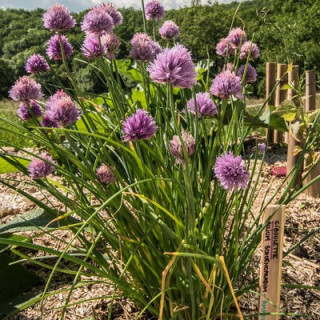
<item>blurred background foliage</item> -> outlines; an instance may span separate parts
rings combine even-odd
[[[320,0],[254,0],[243,2],[234,22],[236,26],[244,27],[249,37],[259,44],[261,56],[255,63],[260,79],[264,79],[265,65],[267,61],[286,63],[292,62],[299,65],[302,73],[304,69],[316,69],[320,60]],[[52,33],[43,28],[42,17],[44,10],[40,9],[29,11],[13,9],[0,10],[0,98],[7,98],[7,93],[11,85],[17,78],[25,73],[24,67],[26,59],[33,53],[40,53],[45,54],[46,44]],[[166,20],[170,19],[176,22],[181,28],[181,42],[192,51],[194,60],[207,59],[208,53],[213,61],[213,70],[217,70],[223,63],[222,59],[215,54],[215,47],[219,39],[226,36],[230,27],[230,22],[239,3],[223,4],[213,2],[207,5],[201,5],[201,1],[191,1],[190,6],[175,10],[166,11]],[[66,34],[75,49],[70,65],[83,90],[98,93],[105,91],[105,87],[92,69],[78,60],[85,59],[80,50],[84,35],[80,29],[80,23],[85,12],[74,14],[78,26]],[[141,11],[130,8],[120,9],[124,17],[124,23],[115,30],[123,43],[117,58],[129,58],[129,48],[128,44],[134,33],[141,31],[142,21]],[[48,94],[55,90],[53,83],[65,82],[61,72],[60,63],[51,62],[52,71],[43,77],[46,84],[46,90]],[[255,96],[263,96],[265,84],[263,80],[255,85],[254,92]],[[152,24],[147,26],[151,34]]]

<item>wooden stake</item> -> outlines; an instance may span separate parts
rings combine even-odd
[[[297,141],[295,137],[290,130],[286,135],[286,141],[288,145],[287,154],[287,175],[291,171],[293,167],[295,167],[299,159],[299,155],[294,155],[295,151],[295,147],[303,145],[300,137],[300,141]],[[293,89],[288,89],[288,99],[293,101],[298,107],[299,101],[296,96],[296,92],[298,88],[299,82],[299,67],[296,65],[292,67],[292,71],[288,73],[288,83],[292,85]],[[298,186],[301,187],[302,179],[303,166],[302,164],[298,171],[295,179],[292,185],[293,189]]]
[[[266,67],[266,99],[268,99],[266,106],[267,108],[270,104],[271,105],[275,106],[275,94],[271,95],[270,99],[269,97],[276,84],[276,63],[272,62],[267,62]],[[273,142],[273,134],[274,134],[272,129],[271,128],[267,134],[267,138],[268,142]]]
[[[276,205],[271,205],[266,208],[264,220],[266,221],[271,217],[272,217],[262,235],[262,253],[260,271],[260,290],[259,313],[260,313],[259,320],[278,320],[280,315],[268,315],[265,313],[279,313],[280,300],[281,278],[282,266],[283,250],[284,228],[285,217],[284,208]]]
[[[303,185],[305,185],[307,184],[320,175],[320,161],[318,157],[317,163],[303,181]],[[316,198],[320,198],[320,181],[316,181],[318,182],[313,183],[310,187],[305,190],[305,193],[311,196]],[[306,167],[308,167],[312,165],[312,161],[311,159],[307,159],[306,162]],[[310,170],[305,170],[308,171]]]
[[[296,155],[294,155],[295,151],[295,147],[301,147],[303,144],[303,140],[297,141],[296,138],[290,130],[288,133],[288,139],[287,160],[287,174],[288,176],[293,167],[295,167],[299,159],[300,155],[300,153]],[[298,171],[292,185],[292,188],[301,187],[302,183],[303,163],[302,163],[298,170]],[[288,182],[291,179],[289,178]]]
[[[269,96],[273,90],[276,84],[276,63],[272,62],[267,62],[266,67],[266,98],[267,100]],[[267,105],[275,105],[275,94],[273,94],[269,99]]]
[[[293,101],[298,107],[299,101],[299,100],[296,95],[299,83],[299,66],[296,65],[292,67],[292,71],[288,73],[288,84],[289,84],[294,88],[292,89],[288,89],[287,98],[287,99]],[[289,144],[289,133],[286,132],[285,135],[285,143]]]
[[[316,74],[315,70],[309,70],[307,71],[306,72],[306,112],[309,112],[316,109]]]
[[[288,75],[286,74],[288,67],[286,64],[278,64],[277,67],[277,81],[281,81],[276,90],[276,93],[275,106],[278,107],[287,99],[287,95],[288,91],[282,89],[283,86],[288,83]],[[273,141],[274,143],[278,143],[282,142],[282,140],[283,136],[281,132],[275,130],[274,132]]]
[[[298,104],[299,102],[296,96],[296,92],[298,88],[299,84],[299,67],[298,65],[294,65],[293,67],[292,65],[292,71],[288,73],[288,83],[292,85],[294,89],[289,89],[287,93],[287,98],[288,100],[292,100],[295,104]]]

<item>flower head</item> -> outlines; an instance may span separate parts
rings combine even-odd
[[[152,41],[152,40],[147,34],[143,33],[136,33],[131,41],[132,49],[130,53],[133,58],[133,59],[148,62],[154,61],[157,55],[161,52],[161,48],[159,44],[156,42]]]
[[[117,26],[122,24],[123,17],[121,13],[114,7],[112,3],[106,3],[108,4],[102,3],[100,7],[104,10],[110,15],[113,20],[114,26]]]
[[[34,158],[31,162],[28,167],[28,170],[32,179],[37,179],[45,177],[49,175],[53,172],[54,168],[53,163],[54,165],[54,162],[51,156],[47,153],[42,153],[38,156],[42,159],[36,158]]]
[[[57,60],[62,60],[62,55],[61,48],[59,40],[59,35],[53,35],[49,41],[49,43],[46,52],[50,59]],[[72,55],[73,51],[73,47],[72,46],[68,41],[66,36],[62,35],[61,36],[61,40],[63,47],[65,57],[68,58]]]
[[[249,174],[246,170],[245,166],[242,163],[242,156],[234,156],[232,152],[228,152],[217,158],[216,163],[214,168],[214,172],[216,176],[220,182],[223,188],[230,191],[235,191],[241,189],[246,189],[248,185],[249,179]]]
[[[196,102],[198,114],[199,119],[200,117],[207,116],[212,117],[218,113],[217,108],[215,104],[211,98],[209,93],[205,92],[206,93],[200,93],[196,94]],[[192,97],[187,104],[188,110],[194,115],[196,115],[195,101]]]
[[[59,126],[56,122],[52,121],[47,115],[44,115],[40,123],[41,126],[47,128],[58,128]]]
[[[72,17],[69,10],[63,5],[61,4],[55,4],[44,13],[43,18],[45,28],[49,29],[53,31],[58,32],[56,31],[68,30],[74,27],[76,23],[74,19]]]
[[[146,140],[151,138],[156,132],[157,128],[156,124],[151,115],[148,115],[147,112],[142,109],[137,109],[136,113],[127,118],[123,124],[124,138],[125,141]]]
[[[63,90],[58,90],[54,95],[50,97],[46,104],[46,115],[48,119],[62,127],[75,123],[80,118],[80,113],[74,102],[72,101],[71,97],[66,94]]]
[[[30,103],[28,107],[28,104],[26,102],[22,102],[19,107],[18,111],[18,115],[22,120],[27,121],[32,118],[32,115],[37,118],[41,116],[42,115],[42,111],[40,105],[34,100],[30,100]]]
[[[167,21],[165,21],[161,28],[160,27],[159,32],[161,36],[164,40],[172,40],[178,38],[180,34],[180,32],[179,28],[173,21],[169,20]]]
[[[9,96],[12,100],[19,101],[27,101],[32,99],[37,100],[42,99],[43,95],[41,91],[41,85],[36,82],[31,78],[27,76],[23,76],[18,79],[13,86],[9,92]]]
[[[222,38],[218,44],[217,43],[216,49],[216,53],[221,56],[223,57],[230,56],[234,55],[235,51],[234,47],[233,46],[228,38]]]
[[[44,57],[39,54],[32,54],[34,55],[30,56],[26,63],[25,68],[28,73],[38,74],[47,72],[50,68],[47,62]]]
[[[170,142],[170,150],[173,156],[174,156],[180,160],[184,160],[184,153],[182,144],[180,138],[176,134]],[[182,134],[182,139],[186,148],[188,156],[192,156],[195,152],[196,147],[195,145],[195,141],[194,137],[185,131],[183,131]]]
[[[257,78],[257,73],[254,67],[251,66],[251,64],[248,64],[245,78],[245,82],[247,83],[251,83],[256,82]],[[241,65],[237,71],[236,75],[242,79],[245,71],[245,65]]]
[[[222,99],[227,99],[232,95],[233,95],[237,98],[243,98],[241,82],[241,78],[235,75],[235,73],[229,70],[226,70],[217,75],[213,81],[213,83],[210,89],[210,92],[214,95],[219,97]]]
[[[246,42],[246,35],[245,31],[244,31],[240,28],[234,28],[229,32],[228,39],[233,46],[237,48],[238,47],[242,44]]]
[[[145,7],[145,12],[147,20],[158,20],[163,19],[165,14],[164,7],[156,0],[152,0],[148,2]]]
[[[89,33],[95,33],[100,35],[105,32],[110,32],[112,31],[114,27],[114,23],[112,18],[102,6],[98,7],[95,7],[90,10],[85,16],[81,24],[81,28],[84,32]]]
[[[98,57],[106,54],[106,49],[104,45],[102,43],[102,38],[101,41],[101,49],[100,46],[99,39],[99,35],[94,34],[92,33],[88,33],[85,38],[82,46],[81,49],[84,55],[90,59],[93,59],[94,57]]]
[[[106,50],[106,54],[107,58],[111,60],[115,59],[115,55],[117,52],[121,44],[118,37],[113,33],[106,33],[106,34],[102,36],[101,41]]]
[[[266,149],[266,144],[264,143],[258,143],[258,154],[262,155],[265,151]],[[253,152],[255,153],[257,149],[255,145],[252,149]]]
[[[104,184],[108,185],[116,180],[116,178],[114,174],[110,168],[106,164],[102,164],[101,166],[97,168],[96,173],[97,176],[100,182]]]
[[[150,36],[147,33],[139,32],[135,34],[134,35],[131,41],[130,42],[131,45],[134,46],[140,43],[141,42],[145,42],[143,41],[149,42],[153,41],[152,40]]]
[[[150,73],[150,77],[156,82],[164,84],[165,83],[170,83],[173,87],[190,88],[196,83],[196,73],[194,64],[193,64],[190,52],[184,47],[181,45],[177,45],[170,49],[168,48],[163,51],[164,52],[158,54],[154,62],[149,66],[148,70]]]
[[[250,53],[250,60],[252,60],[257,58],[260,56],[260,52],[258,47],[256,43],[254,43],[251,41],[247,41],[242,45],[240,53],[240,59],[246,59],[249,55]]]
[[[228,63],[223,66],[223,71],[229,70],[232,71],[234,70],[234,66],[233,63]]]

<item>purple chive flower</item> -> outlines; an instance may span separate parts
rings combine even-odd
[[[27,121],[32,118],[32,113],[34,117],[38,118],[42,115],[42,111],[40,105],[34,100],[30,100],[29,107],[28,104],[26,102],[22,102],[19,107],[18,111],[18,115],[22,120]]]
[[[251,64],[248,64],[245,78],[245,82],[248,83],[252,83],[256,82],[257,78],[257,73],[254,67],[251,66]],[[241,65],[237,71],[236,75],[242,79],[245,71],[245,65]]]
[[[227,37],[231,44],[232,45],[236,48],[240,46],[242,44],[246,42],[246,35],[245,31],[244,31],[240,28],[233,28],[229,33],[228,37]]]
[[[88,33],[90,34],[87,34],[84,40],[83,45],[81,48],[82,51],[84,55],[90,59],[93,59],[94,57],[98,57],[106,54],[106,49],[104,45],[103,45],[101,40],[101,48],[100,46],[99,39],[99,35]]]
[[[158,54],[154,62],[149,66],[148,70],[150,73],[150,77],[156,82],[164,84],[169,82],[173,87],[190,88],[196,83],[196,73],[194,64],[193,64],[190,52],[184,47],[181,45],[177,45],[172,48],[166,48],[163,52]]]
[[[101,39],[102,43],[106,50],[106,54],[107,58],[111,60],[115,59],[115,55],[117,52],[121,44],[121,43],[118,37],[113,33],[108,33],[104,35],[103,35]]]
[[[262,155],[265,151],[266,149],[266,144],[264,143],[258,143],[258,154]],[[252,149],[253,152],[255,153],[257,149],[255,145]]]
[[[27,101],[32,99],[37,100],[38,100],[44,97],[41,91],[41,85],[36,82],[31,78],[27,76],[23,76],[18,79],[13,86],[9,92],[9,96],[12,100],[19,101]]]
[[[151,115],[148,115],[147,112],[142,109],[137,109],[136,113],[127,118],[123,124],[123,129],[125,134],[123,139],[126,141],[145,140],[149,139],[156,133],[157,129],[156,124]]]
[[[38,74],[47,72],[50,68],[47,62],[44,57],[39,54],[32,54],[34,55],[30,56],[26,63],[25,68],[28,73]]]
[[[61,4],[54,4],[53,6],[44,13],[43,18],[45,28],[49,29],[55,32],[61,31],[64,30],[68,30],[74,27],[76,23],[74,19],[72,17],[69,10],[63,5]]]
[[[46,115],[48,119],[62,127],[73,124],[73,123],[77,122],[80,116],[80,113],[74,102],[72,100],[63,90],[58,90],[54,95],[50,97],[46,104]]]
[[[61,48],[59,40],[59,35],[53,35],[49,41],[48,46],[46,52],[50,59],[57,60],[62,60],[62,55]],[[73,47],[72,46],[68,41],[66,36],[62,35],[61,36],[61,41],[63,46],[64,52],[65,57],[68,58],[72,55],[73,51]]]
[[[234,55],[235,51],[234,47],[233,46],[230,42],[228,38],[225,38],[221,39],[219,43],[218,43],[216,47],[216,51],[217,55],[219,55],[223,57],[230,56]]]
[[[134,60],[137,60],[147,62],[152,62],[161,51],[161,49],[160,45],[156,42],[152,41],[152,40],[147,34],[143,33],[136,33],[131,41],[132,49],[130,53]]]
[[[179,136],[175,135],[171,141],[170,142],[170,150],[173,156],[174,156],[180,160],[184,160],[184,153],[182,145]],[[184,143],[189,157],[193,155],[195,152],[195,148],[196,148],[195,144],[195,140],[193,136],[188,133],[184,131],[182,133],[182,139]]]
[[[196,94],[196,101],[198,113],[198,117],[200,118],[204,116],[212,117],[218,113],[217,108],[215,104],[211,98],[209,93],[205,92],[206,93],[200,93]],[[192,99],[191,98],[187,104],[187,106],[188,110],[194,115],[196,115],[195,102],[193,98]]]
[[[145,12],[147,20],[158,20],[163,19],[165,14],[164,7],[156,0],[152,0],[146,4],[145,8]]]
[[[112,31],[114,27],[114,23],[112,17],[108,14],[104,8],[100,6],[101,7],[95,7],[90,10],[85,16],[81,24],[81,28],[84,32],[89,33],[93,33],[101,35],[105,32],[110,32]]]
[[[103,38],[103,42],[106,48],[106,55],[108,59],[113,60],[115,59],[116,54],[118,51],[120,47],[121,43],[119,39],[116,35],[112,33],[107,33]],[[154,50],[156,50],[156,44],[154,47]],[[160,46],[159,49],[160,50],[161,50]]]
[[[132,46],[134,46],[138,44],[140,42],[146,41],[147,42],[151,42],[152,40],[150,36],[146,33],[139,32],[139,33],[134,34],[134,35],[131,41],[130,42]]]
[[[256,43],[254,43],[251,41],[247,41],[242,45],[240,53],[240,59],[246,59],[249,55],[250,53],[250,60],[252,60],[257,58],[260,56],[260,52],[258,47]]]
[[[245,166],[242,163],[242,156],[234,156],[232,152],[228,152],[217,158],[216,163],[214,168],[214,172],[216,176],[220,182],[223,188],[230,191],[236,191],[240,189],[246,189],[248,185],[249,179],[249,174],[246,170]]]
[[[234,70],[234,66],[233,63],[228,63],[223,66],[223,71],[229,70],[232,71]]]
[[[44,115],[40,123],[40,124],[42,127],[51,128],[58,128],[59,126],[56,122],[52,121],[47,115]]]
[[[42,153],[38,156],[44,160],[42,160],[38,158],[34,158],[31,162],[28,167],[28,170],[32,179],[37,179],[41,178],[46,177],[52,173],[54,169],[54,165],[53,167],[54,162],[51,156],[47,153]]]
[[[104,184],[108,185],[113,182],[116,181],[116,178],[114,174],[110,168],[106,164],[102,164],[101,166],[97,168],[96,173],[97,176],[100,182]]]
[[[161,36],[164,40],[172,40],[178,38],[180,34],[180,32],[179,28],[173,21],[169,20],[167,21],[165,21],[161,28],[160,27],[159,32]]]
[[[104,3],[100,5],[101,9],[106,11],[106,13],[110,15],[113,20],[114,26],[117,26],[122,24],[123,17],[121,13],[114,7],[112,3],[108,3],[106,4]]]
[[[226,70],[217,75],[213,81],[213,83],[210,89],[210,92],[214,95],[219,97],[224,100],[229,98],[232,94],[233,95],[237,98],[243,98],[241,82],[241,78],[235,75],[235,73],[229,70]]]

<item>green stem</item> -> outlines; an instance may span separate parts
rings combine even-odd
[[[141,0],[142,8],[143,26],[144,24],[144,32],[147,33],[146,18],[145,13],[145,9],[144,0]]]
[[[156,41],[156,22],[157,21],[153,20],[153,40]]]
[[[80,91],[76,83],[73,78],[72,74],[70,70],[66,59],[65,52],[62,40],[61,34],[59,33],[58,32],[58,37],[60,46],[62,59],[67,75],[67,76],[74,88],[76,92],[78,97],[81,96],[80,93]]]

